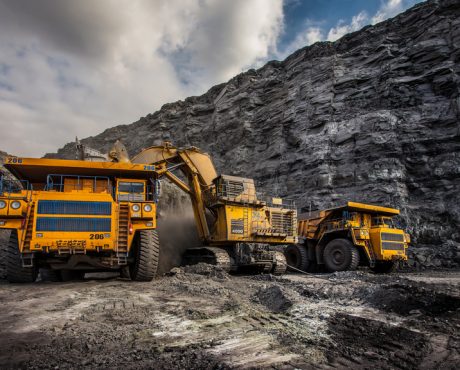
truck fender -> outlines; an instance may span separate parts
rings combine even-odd
[[[319,242],[315,247],[316,261],[319,264],[324,264],[323,256],[323,252],[325,247],[325,243],[323,242],[324,243]]]

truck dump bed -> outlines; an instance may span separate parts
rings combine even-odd
[[[314,211],[310,213],[306,213],[298,215],[298,235],[308,239],[313,238],[320,224],[333,213],[340,211],[361,212],[371,214],[377,214],[385,216],[393,216],[397,215],[401,212],[397,209],[380,206],[354,202],[348,202],[345,205],[320,211]]]

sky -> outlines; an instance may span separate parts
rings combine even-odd
[[[414,5],[421,0],[146,0],[72,0],[0,0],[0,150],[20,156],[41,156],[47,152],[52,152],[75,138],[95,135],[112,126],[131,123],[157,110],[164,104],[204,93],[213,85],[227,81],[237,74],[251,68],[256,68],[273,59],[282,60],[296,50],[319,41],[334,41],[346,34],[394,16]]]

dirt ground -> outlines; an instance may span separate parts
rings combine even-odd
[[[26,285],[0,283],[0,368],[103,368],[204,369],[259,368],[282,369],[302,368],[457,369],[460,365],[460,272],[451,271],[376,275],[363,271],[313,276],[289,274],[279,278],[269,275],[231,276],[208,265],[198,265],[193,267],[175,268],[173,274],[159,278],[150,283],[137,283],[119,278],[101,279],[87,277],[85,281],[61,283],[37,283]]]

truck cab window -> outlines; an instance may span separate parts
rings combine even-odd
[[[372,226],[379,226],[391,228],[395,228],[395,226],[392,219],[388,217],[385,217],[379,216],[377,217],[373,217],[372,220]]]
[[[120,182],[118,188],[119,192],[128,193],[134,193],[132,194],[139,193],[144,193],[144,185],[143,183],[133,182]]]
[[[145,183],[141,182],[136,182],[120,181],[118,184],[118,200],[125,201],[145,201]]]

